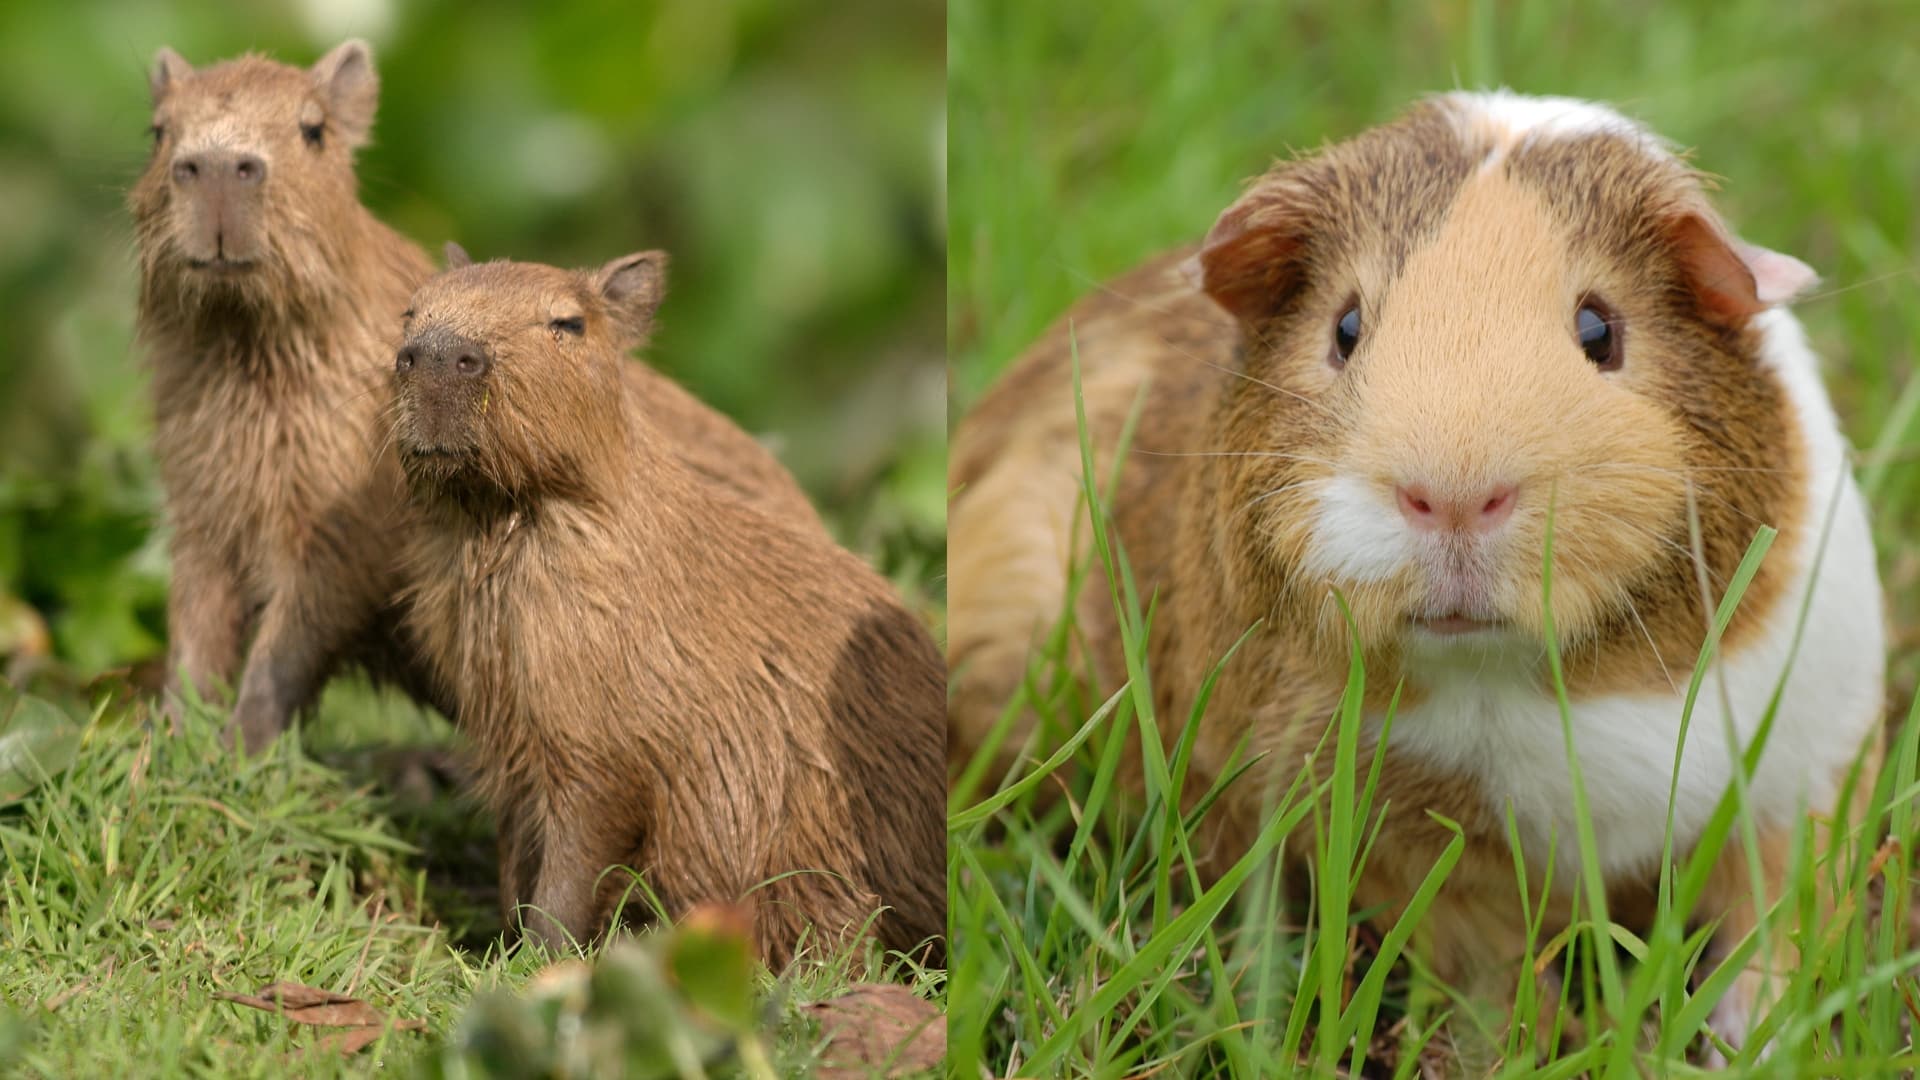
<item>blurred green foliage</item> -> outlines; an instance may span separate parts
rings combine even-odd
[[[160,652],[166,575],[140,349],[133,341],[132,231],[122,196],[146,161],[147,67],[156,48],[169,44],[198,66],[253,49],[304,67],[347,35],[373,42],[383,85],[374,143],[360,156],[361,194],[376,214],[431,250],[454,238],[475,254],[589,266],[626,251],[662,246],[674,255],[669,295],[649,360],[777,446],[847,543],[875,560],[921,602],[935,606],[944,556],[944,21],[938,0],[757,0],[542,4],[305,0],[207,4],[86,0],[0,6],[0,316],[8,330],[0,355],[0,654],[40,651],[45,622],[60,664],[86,674]]]
[[[1845,0],[1809,6],[1742,0],[1567,5],[1463,0],[1396,0],[1367,6],[1328,0],[1143,0],[1022,3],[1017,0],[955,0],[949,6],[950,234],[948,329],[952,414],[957,416],[1075,298],[1152,253],[1199,240],[1218,214],[1271,162],[1388,120],[1426,92],[1496,86],[1609,101],[1693,152],[1697,166],[1724,179],[1716,200],[1734,227],[1754,242],[1801,257],[1822,274],[1823,284],[1794,306],[1822,357],[1843,425],[1858,447],[1895,617],[1894,713],[1920,680],[1920,293],[1914,254],[1920,247],[1920,139],[1920,43],[1912,0]]]

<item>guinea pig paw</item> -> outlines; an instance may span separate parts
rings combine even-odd
[[[1757,971],[1742,972],[1725,995],[1710,1012],[1706,1022],[1709,1030],[1720,1040],[1737,1052],[1747,1044],[1755,1021],[1756,1006],[1761,994],[1763,977]],[[1715,1070],[1725,1069],[1730,1063],[1717,1044],[1709,1042],[1701,1058],[1702,1067]],[[1768,1055],[1769,1047],[1761,1046],[1754,1061],[1764,1060]]]

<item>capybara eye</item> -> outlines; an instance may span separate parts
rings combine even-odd
[[[550,328],[557,333],[565,333],[577,336],[584,335],[585,325],[583,316],[573,316],[571,317],[555,319],[550,322]]]
[[[1621,336],[1614,327],[1615,319],[1610,309],[1595,299],[1589,297],[1576,312],[1576,335],[1583,352],[1602,371],[1618,370],[1622,364],[1619,340]]]
[[[148,134],[156,144],[163,140],[165,135],[165,128],[163,124],[156,123],[150,126]]]
[[[1349,306],[1338,319],[1335,326],[1333,363],[1335,367],[1342,367],[1358,345],[1361,329],[1361,319],[1358,306]]]
[[[324,124],[308,124],[302,123],[300,127],[302,137],[306,144],[316,149],[320,148],[323,144]]]

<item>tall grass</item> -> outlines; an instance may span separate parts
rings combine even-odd
[[[1119,625],[1128,681],[1083,722],[1075,722],[1075,694],[1046,690],[1090,681],[1070,666],[1071,601],[1003,717],[1002,731],[1025,709],[1040,718],[1014,769],[976,803],[973,780],[989,771],[995,742],[970,761],[954,791],[950,920],[958,963],[950,989],[952,1075],[1143,1075],[1170,1068],[1183,1075],[1412,1075],[1423,1063],[1524,1076],[1667,1074],[1718,1050],[1741,1068],[1781,1075],[1875,1075],[1920,1064],[1907,1025],[1917,986],[1904,928],[1914,840],[1917,714],[1909,716],[1876,783],[1866,820],[1799,821],[1785,886],[1773,896],[1755,868],[1751,888],[1763,918],[1717,968],[1702,961],[1712,927],[1691,916],[1728,844],[1759,850],[1746,788],[1776,717],[1767,710],[1698,842],[1677,851],[1669,812],[1655,921],[1643,934],[1611,920],[1552,626],[1552,520],[1542,560],[1547,653],[1573,781],[1578,879],[1529,897],[1531,874],[1509,811],[1509,837],[1522,909],[1531,913],[1525,963],[1536,974],[1564,970],[1570,994],[1548,992],[1546,980],[1523,978],[1513,1002],[1475,1002],[1442,985],[1411,986],[1401,959],[1467,843],[1457,824],[1421,807],[1454,834],[1394,921],[1378,927],[1349,903],[1390,808],[1375,800],[1394,710],[1371,732],[1362,708],[1367,671],[1355,636],[1343,695],[1318,748],[1279,794],[1246,852],[1216,879],[1200,877],[1192,837],[1223,789],[1259,775],[1232,769],[1197,799],[1188,795],[1187,759],[1212,679],[1168,751],[1155,716],[1145,649],[1153,608],[1143,603],[1096,477],[1074,357],[1085,515],[1094,580],[1106,583]],[[1787,974],[1744,1049],[1712,1041],[1705,1019],[1742,969],[1755,962]],[[1775,535],[1762,525],[1720,599],[1689,684],[1668,790],[1679,784],[1680,750],[1723,634]],[[1311,852],[1307,910],[1283,899],[1284,849]],[[1541,941],[1552,892],[1573,898],[1568,929]],[[1122,748],[1135,739],[1141,751],[1140,792],[1122,792]],[[1780,926],[1797,946],[1798,964],[1773,954]],[[1856,767],[1839,794],[1844,808],[1860,775]],[[1823,858],[1814,831],[1834,830]]]

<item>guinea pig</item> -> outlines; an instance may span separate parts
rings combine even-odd
[[[1200,720],[1189,789],[1204,791],[1239,749],[1261,762],[1208,813],[1203,848],[1230,864],[1263,824],[1261,794],[1290,781],[1329,729],[1356,646],[1366,666],[1364,756],[1398,691],[1375,806],[1391,806],[1352,903],[1392,922],[1452,836],[1427,811],[1458,821],[1467,849],[1427,917],[1438,976],[1482,999],[1510,1001],[1527,933],[1506,830],[1510,807],[1536,891],[1551,865],[1553,904],[1541,940],[1566,925],[1579,860],[1571,774],[1549,656],[1542,569],[1551,522],[1551,618],[1605,886],[1621,911],[1652,910],[1688,682],[1713,610],[1762,525],[1780,530],[1719,643],[1718,667],[1692,714],[1671,810],[1677,856],[1693,848],[1777,688],[1779,712],[1748,790],[1759,850],[1728,844],[1694,919],[1719,920],[1710,955],[1722,956],[1756,925],[1750,864],[1779,898],[1793,832],[1806,814],[1829,815],[1855,762],[1862,794],[1876,775],[1884,674],[1882,601],[1865,509],[1812,349],[1786,304],[1816,280],[1804,263],[1736,239],[1707,202],[1699,175],[1645,128],[1593,103],[1501,93],[1451,93],[1420,102],[1400,119],[1269,171],[1221,214],[1200,245],[1150,261],[1072,308],[956,426],[950,465],[950,755],[974,754],[1026,677],[1031,650],[1068,605],[1070,571],[1087,547],[1071,359],[1077,349],[1089,432],[1103,485],[1130,414],[1140,411],[1108,508],[1143,597],[1156,597],[1148,660],[1163,737],[1179,733],[1207,676],[1244,633]],[[1088,587],[1073,602],[1088,667],[1109,693],[1127,676],[1108,591]],[[1752,968],[1741,973],[1709,1023],[1738,1046],[1772,983]]]
[[[635,870],[670,917],[706,900],[752,904],[761,955],[778,967],[806,943],[871,931],[888,948],[938,951],[945,928],[944,806],[940,776],[944,674],[934,641],[879,575],[808,522],[775,512],[739,491],[722,460],[701,462],[663,377],[651,386],[623,378],[629,349],[647,339],[664,290],[664,255],[645,251],[585,272],[503,261],[466,265],[461,257],[412,296],[394,369],[394,438],[411,489],[405,564],[410,627],[428,663],[455,697],[457,724],[472,744],[476,786],[499,822],[503,914],[549,946],[589,940],[605,929]]]

